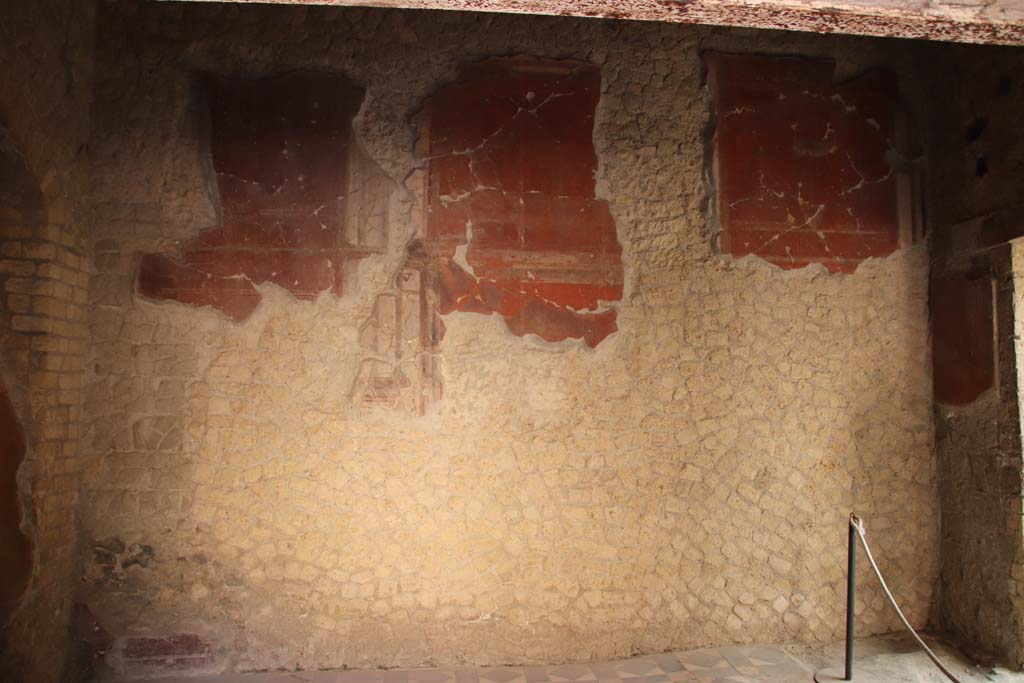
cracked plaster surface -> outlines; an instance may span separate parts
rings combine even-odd
[[[386,238],[381,221],[365,214],[374,199],[367,190],[366,176],[373,173],[372,165],[350,141],[352,120],[362,103],[365,91],[341,76],[307,71],[257,79],[201,79],[210,110],[209,148],[218,191],[220,225],[179,246],[180,255],[150,252],[142,257],[135,287],[140,294],[153,299],[175,301],[198,307],[211,306],[237,321],[245,320],[262,300],[255,285],[272,282],[301,299],[311,300],[326,290],[342,296],[349,262],[381,249]]]
[[[594,196],[597,161],[593,143],[593,119],[600,93],[600,70],[594,65],[564,61],[513,58],[490,60],[467,67],[463,81],[442,87],[431,99],[417,121],[419,136],[418,153],[427,158],[426,240],[455,240],[454,254],[441,273],[440,311],[498,312],[515,335],[532,333],[549,342],[581,337],[592,348],[615,330],[615,310],[608,305],[622,298],[621,249],[608,203]]]
[[[233,669],[519,663],[598,659],[726,642],[834,639],[841,634],[846,515],[854,507],[871,523],[887,577],[915,625],[927,621],[937,570],[936,488],[932,450],[926,297],[927,257],[920,245],[866,262],[852,275],[828,276],[821,267],[787,271],[753,258],[733,260],[712,253],[706,205],[703,138],[710,98],[701,80],[700,49],[828,53],[852,71],[877,62],[883,53],[864,41],[759,36],[674,26],[474,15],[229,7],[120,2],[103,6],[96,153],[97,234],[85,397],[85,537],[151,546],[152,558],[102,586],[90,556],[82,596],[112,636],[198,634],[221,666]],[[444,373],[444,396],[420,415],[351,403],[366,319],[401,274],[425,200],[409,117],[442,84],[456,81],[463,65],[501,53],[575,59],[601,66],[601,91],[595,114],[596,191],[613,215],[624,268],[616,333],[592,349],[577,340],[552,343],[513,335],[497,316],[452,312],[435,356]],[[358,262],[358,285],[343,296],[300,301],[274,285],[258,285],[263,302],[242,325],[210,311],[158,304],[130,295],[136,253],[157,251],[212,224],[197,135],[188,117],[189,69],[278,69],[282,64],[335,69],[368,88],[354,134],[386,174],[406,185],[393,193],[385,250]],[[858,633],[884,632],[898,627],[880,593],[865,580]],[[913,73],[914,53],[888,54],[900,73]]]
[[[707,57],[718,116],[715,135],[722,250],[737,256],[753,254],[785,268],[800,268],[812,263],[823,263],[833,272],[852,272],[866,258],[887,256],[900,246],[900,198],[896,169],[899,157],[895,148],[895,113],[899,100],[894,73],[883,69],[872,70],[837,86],[832,83],[833,64],[827,61],[792,58],[763,59],[744,55],[711,54]]]
[[[362,360],[352,395],[356,405],[382,405],[422,413],[445,392],[436,353],[444,333],[443,316],[456,312],[499,315],[513,334],[554,342],[579,338],[592,348],[616,330],[616,303],[622,296],[623,269],[614,220],[607,203],[595,196],[596,156],[593,143],[593,122],[600,89],[600,71],[594,64],[521,57],[489,59],[466,67],[461,80],[443,86],[429,98],[414,119],[417,135],[416,153],[426,167],[415,176],[422,181],[419,222],[394,291],[380,296],[359,337],[370,355]]]

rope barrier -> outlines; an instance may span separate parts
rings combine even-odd
[[[962,683],[943,663],[925,643],[911,625],[901,610],[883,577],[874,558],[866,539],[864,523],[857,515],[851,513],[849,522],[851,530],[851,538],[854,532],[859,538],[869,562],[889,602],[905,627],[910,633],[920,647],[947,678],[954,683]],[[851,618],[853,613],[854,553],[855,549],[851,539],[850,546],[848,577],[849,586],[848,595],[848,614]],[[852,627],[848,620],[847,645],[846,680],[852,680],[852,642],[853,638]],[[818,679],[818,673],[814,673],[814,682],[820,683]]]

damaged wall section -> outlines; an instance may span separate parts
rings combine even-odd
[[[323,73],[295,73],[268,78],[242,79],[205,78],[210,111],[210,146],[221,206],[222,226],[206,231],[183,246],[180,257],[164,254],[145,254],[141,261],[136,290],[146,297],[216,308],[238,322],[247,318],[262,299],[255,285],[273,282],[299,299],[310,300],[326,290],[341,296],[348,262],[383,248],[386,236],[383,218],[360,203],[373,179],[367,177],[368,166],[352,138],[352,122],[363,100],[364,90],[342,77]]]
[[[936,582],[937,555],[927,330],[927,253],[918,245],[863,264],[850,277],[829,277],[816,268],[784,272],[757,259],[719,259],[706,236],[704,139],[709,103],[698,47],[755,53],[770,49],[833,56],[846,74],[885,62],[914,87],[915,45],[791,35],[782,47],[771,36],[677,26],[496,15],[118,1],[101,4],[93,154],[96,225],[83,459],[91,475],[84,487],[81,599],[113,640],[107,663],[122,672],[178,665],[236,670],[520,663],[604,659],[726,642],[829,640],[841,636],[846,513],[854,506],[878,529],[883,568],[916,626],[926,624]],[[206,151],[189,96],[195,73],[279,73],[283,67],[345,74],[368,89],[352,135],[407,192],[397,192],[384,253],[358,260],[359,286],[299,304],[283,287],[258,286],[262,302],[243,324],[185,305],[156,305],[132,294],[139,253],[164,253],[216,224]],[[485,222],[497,193],[481,191],[442,207],[441,174],[431,171],[445,126],[474,146],[522,107],[522,131],[472,159],[526,205],[550,192],[586,219],[510,208],[507,232]],[[562,343],[509,331],[520,320],[557,339],[525,309],[505,320],[500,309],[538,296],[559,302],[556,311],[597,317],[614,312],[617,331],[590,348],[582,324]],[[899,624],[865,574],[860,633],[890,632]],[[446,290],[488,313],[444,313],[442,274],[463,270],[508,286],[489,292],[473,280]],[[535,166],[553,130],[583,153],[551,159],[565,189],[543,185]],[[441,95],[477,90],[472,112],[444,111]],[[509,255],[544,258],[542,290]],[[352,387],[394,403],[402,410],[363,410]],[[546,130],[527,129],[544,92],[572,91],[540,107]],[[564,244],[530,229],[565,224]],[[510,82],[479,84],[470,64]],[[148,547],[144,567],[132,549]]]
[[[959,645],[974,656],[1024,668],[1024,531],[1022,527],[1022,498],[1021,383],[1024,373],[1021,334],[1024,321],[1024,260],[1018,238],[1024,225],[1020,189],[1024,180],[1024,133],[1021,129],[1024,95],[1019,74],[1024,73],[1024,55],[1021,51],[929,45],[923,59],[930,65],[924,83],[943,105],[929,108],[930,153],[931,280],[931,310],[934,362],[936,449],[942,517],[940,586],[936,625],[957,639]]]
[[[426,239],[434,250],[451,258],[439,258],[441,313],[457,311],[500,314],[515,335],[535,334],[549,342],[581,337],[592,348],[615,330],[616,311],[604,310],[605,304],[622,299],[621,251],[609,205],[595,196],[597,158],[593,142],[594,117],[600,94],[600,70],[596,65],[564,61],[517,58],[489,60],[467,68],[463,81],[442,87],[431,99],[418,121],[419,154],[428,160]]]
[[[364,361],[353,395],[357,403],[401,406],[419,411],[442,395],[441,380],[433,353],[445,330],[439,315],[460,312],[500,315],[513,335],[533,334],[546,341],[580,339],[593,348],[617,329],[615,303],[623,297],[622,250],[608,203],[596,197],[597,157],[593,141],[594,120],[601,89],[600,69],[592,63],[523,57],[489,59],[464,68],[462,78],[437,90],[416,117],[417,155],[425,161],[425,172],[412,176],[421,181],[422,218],[395,293],[382,295],[360,338],[376,356]]]
[[[894,72],[876,68],[840,86],[833,83],[834,63],[829,60],[711,53],[705,56],[718,124],[715,135],[721,251],[739,257],[751,253],[783,268],[800,268],[812,263],[822,263],[832,272],[853,272],[864,259],[888,255],[913,241],[909,180],[898,173],[896,149],[896,107],[898,91]]]

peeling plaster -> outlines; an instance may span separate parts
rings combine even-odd
[[[900,202],[909,199],[900,195],[896,166],[900,157],[895,148],[895,103],[899,95],[893,72],[877,68],[840,85],[833,84],[834,64],[827,60],[708,53],[709,85],[720,112],[715,139],[722,250],[735,256],[755,255],[786,269],[822,262],[831,272],[852,272],[867,258],[884,257],[900,247]]]
[[[365,216],[354,222],[348,216],[359,211],[349,206],[364,199],[349,176],[363,177],[366,158],[353,152],[352,121],[364,100],[364,90],[340,76],[322,73],[298,73],[260,79],[205,79],[211,102],[211,153],[222,210],[222,225],[207,230],[182,245],[181,254],[153,253],[143,255],[135,288],[143,296],[198,306],[211,306],[238,322],[248,318],[262,298],[255,285],[272,282],[299,299],[312,300],[325,291],[342,296],[347,262],[367,256],[383,247],[384,233],[370,234]]]
[[[433,355],[445,329],[440,317],[459,312],[499,316],[512,334],[555,343],[577,338],[594,348],[617,329],[615,303],[622,298],[624,273],[615,223],[607,202],[596,197],[597,156],[593,143],[594,118],[600,95],[600,70],[590,63],[518,57],[489,59],[466,67],[463,80],[444,86],[431,96],[413,122],[418,132],[417,154],[426,162],[422,230],[411,245],[393,290],[380,296],[361,334],[362,346],[373,353],[363,361],[352,392],[356,405],[384,405],[423,413],[428,405],[441,397],[441,381]]]

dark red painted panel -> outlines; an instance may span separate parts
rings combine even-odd
[[[738,256],[754,254],[784,268],[801,267],[810,263],[822,263],[834,272],[853,272],[863,259],[888,255],[899,247],[898,194],[893,162],[894,113],[898,97],[896,78],[890,70],[875,69],[841,86],[833,83],[833,61],[747,55],[713,54],[706,56],[717,115],[716,142],[719,208],[723,251]]]
[[[164,673],[181,672],[202,668],[213,661],[213,646],[196,634],[174,634],[164,638],[146,637],[130,637],[125,640],[123,655],[126,671],[134,675],[148,674],[155,675]]]
[[[363,89],[334,74],[296,73],[271,78],[225,80],[209,79],[207,83],[211,123],[211,152],[221,204],[222,225],[206,231],[182,247],[180,256],[149,254],[143,257],[136,285],[137,291],[148,297],[217,308],[237,321],[248,317],[261,299],[253,284],[275,283],[301,299],[311,299],[328,290],[342,294],[345,260],[365,256],[365,252],[344,240],[344,223],[352,120],[358,111],[364,95]]]
[[[595,111],[600,95],[600,71],[596,66],[580,62],[498,57],[468,67],[464,79],[439,89],[420,116],[420,152],[429,157],[426,242],[433,243],[441,313],[460,311],[501,314],[515,335],[533,333],[549,341],[580,337],[593,347],[616,329],[616,311],[604,309],[605,302],[621,300],[623,272],[615,224],[607,203],[595,197],[597,158],[592,139]],[[465,247],[462,259],[456,259],[457,247]]]
[[[0,627],[6,622],[28,584],[31,567],[31,544],[20,531],[21,511],[16,479],[17,471],[25,455],[26,447],[24,432],[4,386],[0,382]]]
[[[949,405],[964,405],[972,402],[993,386],[995,371],[993,293],[992,281],[988,278],[936,278],[931,281],[931,302],[933,353],[933,386],[936,402]]]

